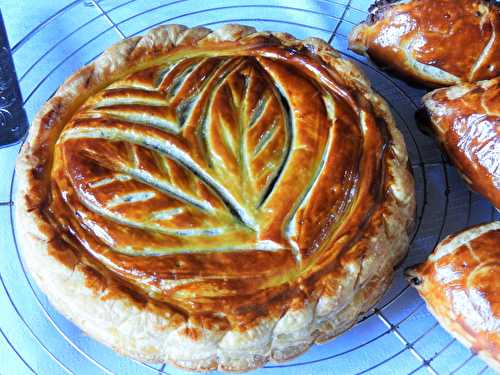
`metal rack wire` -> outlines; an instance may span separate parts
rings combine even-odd
[[[237,22],[270,29],[295,30],[305,35],[314,34],[323,37],[347,57],[357,61],[371,79],[375,88],[386,98],[406,139],[417,184],[418,211],[408,259],[397,271],[393,287],[379,303],[360,320],[355,328],[321,349],[314,347],[306,355],[286,364],[266,366],[260,373],[275,373],[286,367],[289,374],[295,367],[301,373],[315,370],[318,363],[336,363],[354,358],[368,348],[381,347],[383,340],[397,340],[394,351],[348,373],[383,373],[399,359],[409,354],[412,359],[410,368],[396,373],[465,374],[483,374],[490,371],[474,354],[466,350],[444,332],[427,312],[423,303],[402,277],[404,266],[423,260],[426,254],[449,232],[478,222],[496,219],[500,216],[485,200],[467,190],[431,140],[420,134],[414,123],[413,114],[418,105],[417,99],[422,93],[376,69],[369,62],[350,53],[346,48],[346,39],[349,29],[366,16],[367,1],[351,0],[255,1],[212,1],[202,8],[196,0],[159,0],[152,3],[138,0],[75,0],[59,10],[38,25],[13,47],[14,60],[25,51],[33,40],[57,23],[84,9],[92,11],[88,16],[71,25],[38,56],[27,61],[18,73],[28,115],[32,118],[39,105],[48,98],[64,76],[61,68],[86,49],[90,49],[86,56],[80,58],[79,64],[89,62],[102,52],[102,48],[93,45],[101,38],[108,40],[133,36],[162,23],[183,23],[208,26],[231,22]],[[9,206],[13,263],[22,274],[22,284],[16,277],[15,271],[0,272],[0,293],[4,293],[20,324],[24,326],[33,341],[58,368],[71,375],[76,372],[66,358],[68,354],[78,356],[81,365],[109,375],[117,371],[114,360],[120,362],[121,368],[133,369],[134,373],[171,374],[174,370],[164,365],[154,366],[125,359],[106,352],[104,359],[99,350],[91,350],[91,345],[100,345],[81,337],[80,332],[56,313],[25,271],[17,248],[15,223],[13,217],[13,203],[16,181],[14,171],[11,181],[9,202],[0,202],[0,206]],[[55,340],[65,344],[65,356],[53,349],[55,345],[42,334],[26,311],[27,302],[48,322]],[[35,373],[39,371],[25,357],[23,347],[18,347],[0,326],[0,335],[20,359],[27,372]],[[90,29],[92,33],[50,66],[47,62],[53,53],[68,45],[73,38]],[[466,354],[452,367],[441,368],[442,359],[453,355],[453,347]],[[445,343],[430,351],[426,349],[429,339],[438,336],[445,339]],[[380,325],[379,331],[357,335],[356,328],[362,331],[363,324]],[[419,317],[425,317],[426,328],[414,328]],[[288,14],[300,14],[303,20],[289,19]],[[130,25],[136,22],[140,25],[129,32]],[[37,73],[45,65],[49,71]],[[346,338],[347,345],[342,345],[341,339]],[[151,15],[161,16],[150,20]],[[56,76],[53,84],[48,84]]]

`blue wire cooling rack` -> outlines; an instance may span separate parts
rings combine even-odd
[[[466,188],[454,168],[447,163],[432,140],[419,132],[413,114],[424,91],[415,89],[377,69],[369,62],[347,50],[347,36],[351,28],[366,17],[369,1],[357,0],[265,0],[261,1],[239,0],[141,0],[61,1],[57,6],[43,2],[30,4],[29,0],[8,0],[8,5],[1,4],[9,33],[9,25],[23,29],[18,20],[7,16],[18,14],[21,8],[37,15],[44,11],[48,16],[13,44],[12,51],[27,114],[32,120],[37,110],[71,72],[95,58],[108,46],[123,38],[135,35],[161,23],[180,23],[189,26],[201,25],[216,27],[227,22],[247,24],[262,30],[286,31],[300,38],[315,36],[325,39],[345,56],[358,62],[371,80],[375,88],[389,103],[399,126],[405,137],[417,185],[418,218],[408,258],[398,269],[392,286],[375,308],[371,309],[351,330],[326,345],[315,346],[303,355],[288,363],[277,365],[271,364],[252,373],[261,375],[336,374],[495,374],[482,361],[445,332],[428,312],[423,302],[402,277],[404,267],[421,261],[445,235],[470,225],[499,218],[497,211],[482,198]],[[86,336],[72,324],[54,310],[24,270],[16,244],[16,236],[23,236],[23,228],[16,228],[13,218],[13,193],[16,183],[14,164],[20,144],[0,148],[0,329],[0,374],[185,374],[167,365],[153,366],[124,358]]]

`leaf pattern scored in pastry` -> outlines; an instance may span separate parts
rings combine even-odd
[[[228,59],[207,58],[182,60],[164,69],[155,68],[132,75],[128,80],[139,81],[148,74],[156,76],[157,86],[132,85],[128,82],[118,82],[90,100],[75,118],[74,126],[67,128],[61,137],[64,141],[62,156],[78,170],[70,178],[83,205],[94,214],[101,215],[119,224],[176,236],[219,235],[237,231],[249,238],[255,235],[260,207],[272,188],[286,160],[291,144],[290,120],[281,95],[263,70],[254,60],[238,58]],[[249,241],[250,249],[255,249],[258,243]],[[266,243],[259,245],[264,249],[273,249]],[[88,168],[88,162],[100,168]]]
[[[73,230],[84,236],[91,235],[113,250],[127,255],[164,255],[178,253],[262,250],[267,251],[291,251],[298,262],[319,248],[321,239],[336,220],[347,212],[359,186],[357,175],[360,163],[373,163],[376,171],[381,161],[360,159],[361,126],[344,107],[336,104],[336,94],[318,86],[308,72],[269,58],[238,56],[184,58],[170,64],[155,66],[130,74],[89,98],[63,130],[56,148],[53,180],[67,209],[72,210],[77,220],[72,220]],[[378,152],[380,145],[374,142],[371,152]],[[338,186],[333,190],[324,190],[326,186]],[[358,204],[370,204],[367,199]]]

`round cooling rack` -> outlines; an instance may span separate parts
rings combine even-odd
[[[466,188],[454,168],[447,163],[432,140],[421,133],[415,123],[414,114],[423,91],[412,88],[380,71],[364,59],[347,51],[347,36],[352,27],[365,18],[370,1],[356,0],[265,0],[261,1],[239,0],[152,0],[71,1],[37,26],[11,48],[24,98],[24,105],[30,119],[70,73],[95,58],[107,47],[121,39],[135,35],[162,23],[177,23],[189,26],[202,25],[214,28],[225,23],[239,23],[253,26],[260,30],[286,31],[299,38],[316,36],[328,41],[346,57],[357,61],[372,82],[373,86],[388,102],[406,141],[417,186],[417,220],[408,257],[398,268],[392,286],[377,305],[363,316],[353,328],[329,343],[315,346],[298,358],[284,364],[271,364],[252,373],[261,375],[340,374],[495,374],[482,361],[445,332],[428,312],[423,302],[403,278],[403,271],[407,266],[423,261],[426,256],[445,235],[471,225],[500,218],[498,212],[486,201]],[[15,239],[23,235],[23,228],[16,228],[13,217],[16,183],[14,163],[20,144],[0,149],[1,175],[5,178],[0,187],[0,247],[3,257],[0,267],[0,373],[73,374],[186,374],[168,365],[150,365],[124,358],[86,336],[70,322],[56,312],[25,271]]]

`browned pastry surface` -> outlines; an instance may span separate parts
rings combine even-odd
[[[385,104],[372,90],[358,69],[317,38],[299,41],[283,33],[258,33],[248,27],[229,25],[219,30],[165,26],[115,45],[95,62],[71,76],[40,112],[19,158],[20,188],[17,204],[18,220],[29,234],[21,239],[24,257],[33,275],[55,305],[90,334],[126,354],[146,361],[168,361],[192,369],[246,370],[263,365],[268,360],[285,360],[302,352],[313,342],[325,341],[346,329],[376,300],[389,284],[395,264],[405,255],[415,206],[413,182],[403,141]]]
[[[465,84],[448,88],[438,89],[424,96],[423,101],[425,108],[427,121],[436,137],[452,163],[456,166],[472,189],[482,194],[500,210],[500,77],[487,81],[482,81],[475,84]]]
[[[500,73],[500,7],[486,0],[413,0],[398,2],[377,1],[371,8],[368,20],[354,28],[349,38],[349,47],[358,53],[367,55],[377,63],[415,82],[433,86],[444,86],[464,82],[472,82],[497,77]]]
[[[408,277],[425,301],[430,310],[442,325],[452,334],[463,343],[477,353],[499,372],[500,368],[500,284],[499,280],[500,268],[500,221],[473,227],[448,237],[439,244],[426,262],[411,269],[407,270]]]

